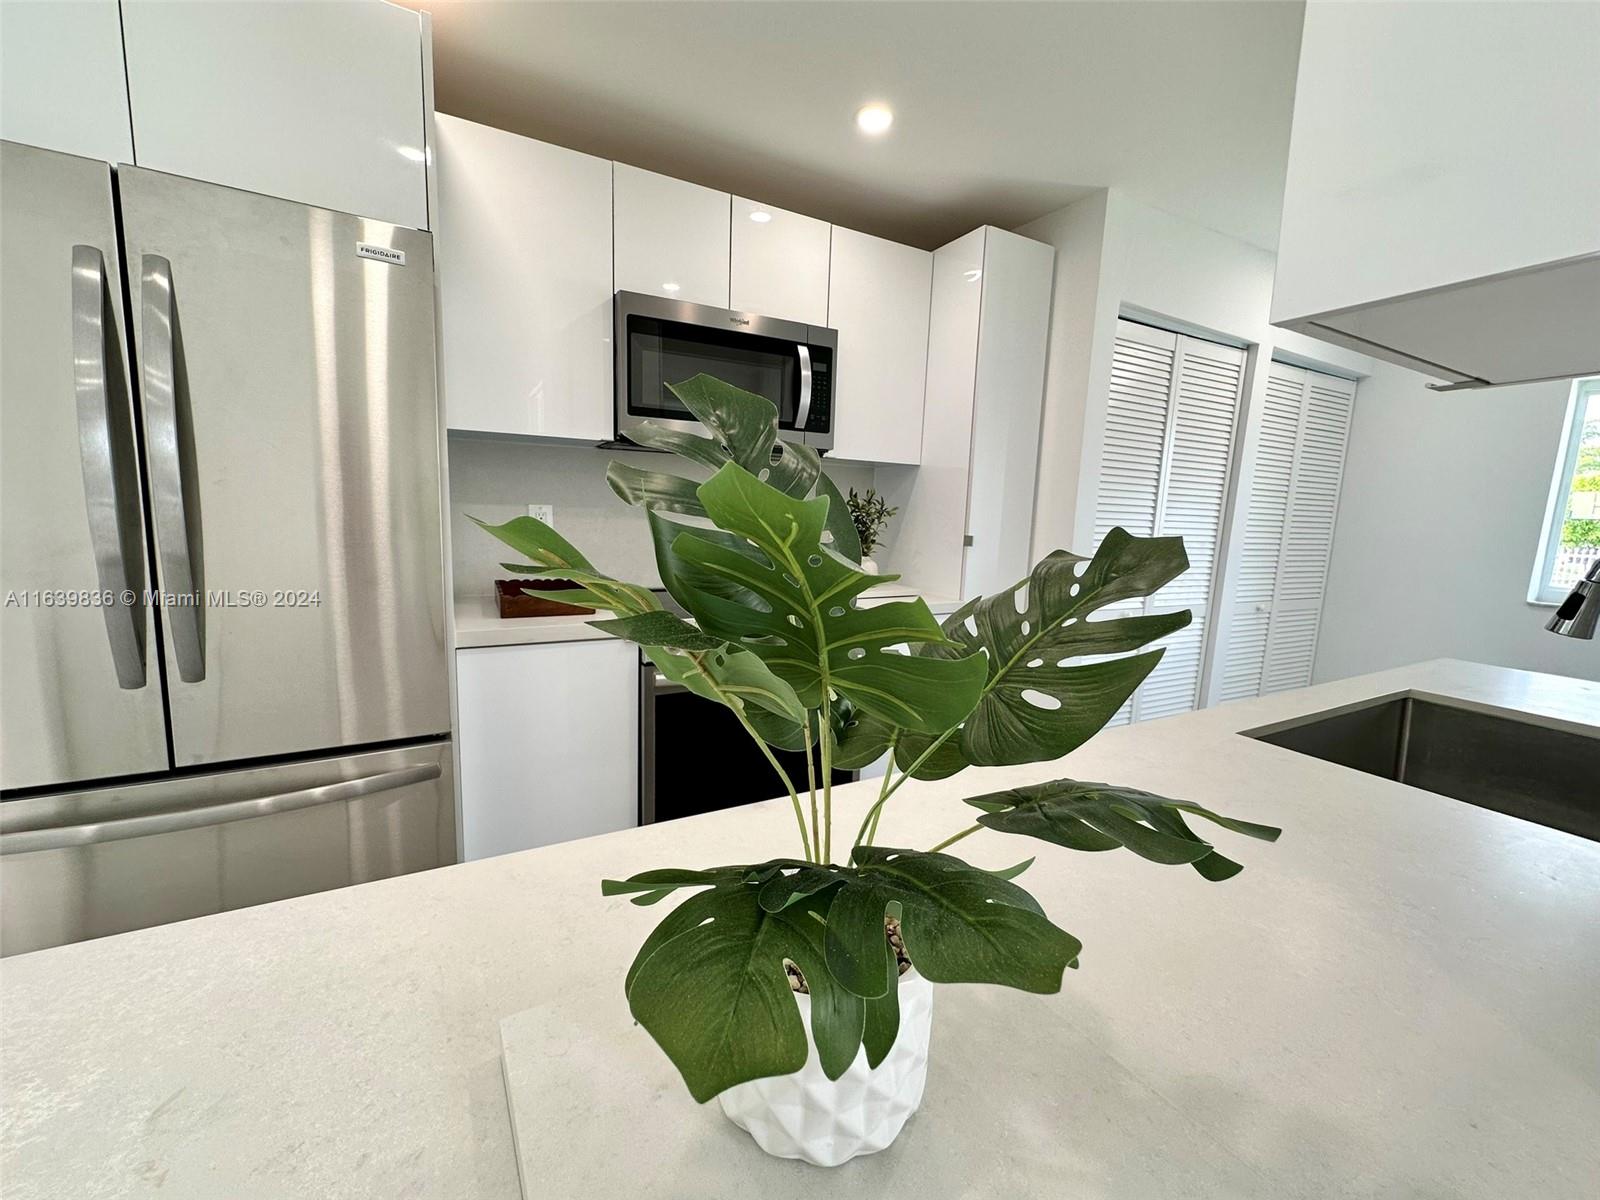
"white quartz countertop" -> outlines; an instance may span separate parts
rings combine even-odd
[[[454,606],[457,649],[606,639],[611,636],[592,627],[591,622],[607,614],[512,618],[500,618],[494,595],[468,595],[455,597]],[[863,593],[860,601],[868,606],[921,594],[910,586],[895,582],[873,586]],[[932,611],[940,617],[954,611],[960,604],[959,600],[925,597]]]
[[[879,842],[923,846],[970,823],[960,797],[1060,775],[1112,779],[1285,828],[1275,846],[1216,834],[1245,872],[1220,885],[1119,852],[1089,855],[985,832],[960,844],[974,862],[996,868],[1038,854],[1023,882],[1086,949],[1060,995],[1039,997],[972,985],[939,989],[926,1103],[895,1148],[825,1175],[765,1157],[712,1106],[698,1107],[626,1011],[621,979],[640,941],[662,912],[600,897],[598,879],[661,866],[717,865],[790,852],[793,820],[787,799],[26,955],[0,962],[0,1065],[5,1096],[0,1166],[6,1200],[40,1197],[518,1197],[519,1187],[501,1066],[501,1020],[541,1008],[578,1034],[541,1042],[555,1087],[581,1060],[634,1066],[550,1109],[552,1124],[521,1147],[533,1195],[669,1197],[831,1195],[877,1197],[1591,1197],[1599,1180],[1600,844],[1249,740],[1236,731],[1407,690],[1583,729],[1600,726],[1600,685],[1445,660],[1107,732],[1059,763],[982,771],[902,789],[886,811]],[[875,791],[868,782],[835,792],[836,820],[846,839]],[[970,1149],[930,1177],[941,1144],[957,1137]]]

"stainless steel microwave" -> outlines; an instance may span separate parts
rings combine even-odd
[[[615,389],[617,438],[627,440],[630,430],[647,421],[671,428],[704,434],[704,430],[667,387],[704,373],[770,399],[778,409],[780,436],[825,451],[833,446],[837,334],[832,329],[620,290],[615,297]]]

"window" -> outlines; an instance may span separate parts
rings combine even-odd
[[[1590,563],[1600,555],[1600,377],[1576,381],[1569,409],[1569,418],[1548,509],[1546,527],[1529,601],[1558,604],[1584,575]]]

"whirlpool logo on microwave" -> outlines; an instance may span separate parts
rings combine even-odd
[[[751,318],[732,313],[729,318],[730,322],[737,325],[748,326],[751,324]]]

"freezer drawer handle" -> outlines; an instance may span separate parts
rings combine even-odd
[[[205,679],[203,565],[196,489],[184,468],[184,458],[192,452],[187,383],[170,261],[161,255],[145,254],[142,258],[141,281],[144,395],[152,514],[156,528],[160,570],[165,614],[181,681],[194,683]]]
[[[103,253],[98,246],[79,244],[72,246],[71,282],[73,367],[81,463],[90,536],[112,659],[120,688],[130,690],[146,687],[143,546],[139,528],[137,482],[131,476],[136,461],[120,354],[113,344],[116,329]]]
[[[443,770],[438,762],[393,769],[364,777],[267,796],[177,811],[84,824],[14,832],[0,835],[0,856],[37,851],[87,846],[139,837],[171,833],[293,811],[349,800],[439,778]]]

